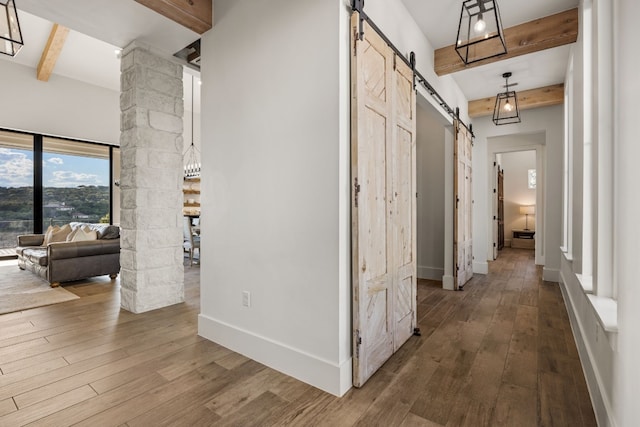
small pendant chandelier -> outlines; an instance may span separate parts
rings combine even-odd
[[[191,144],[185,151],[183,154],[184,168],[184,179],[188,179],[200,177],[201,168],[200,157],[200,153],[194,143],[194,120],[195,116],[194,105],[194,92],[195,80],[193,74],[191,77],[191,128]]]
[[[520,123],[521,121],[518,105],[516,91],[509,91],[509,87],[517,85],[517,83],[509,84],[507,79],[512,76],[512,72],[508,72],[501,75],[506,81],[505,87],[506,91],[502,93],[498,93],[496,96],[496,101],[493,114],[493,121],[496,125],[500,125],[516,123]]]
[[[14,57],[24,45],[14,0],[0,0],[0,53],[2,53]]]
[[[465,64],[469,64],[508,53],[507,49],[500,14],[496,0],[465,0],[462,5],[455,47],[457,53]]]

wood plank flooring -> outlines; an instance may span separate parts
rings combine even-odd
[[[418,292],[418,316],[422,337],[413,337],[360,389],[353,389],[339,399],[197,336],[197,315],[199,311],[199,267],[185,268],[186,303],[136,316],[119,308],[119,289],[103,277],[65,286],[82,299],[0,316],[0,426],[235,426],[310,425],[339,426],[592,426],[596,424],[569,322],[558,285],[541,281],[541,269],[533,264],[533,251],[504,249],[487,276],[476,275],[462,292],[442,291],[438,282],[420,281]]]

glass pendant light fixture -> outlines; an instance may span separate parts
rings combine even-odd
[[[501,75],[506,81],[505,87],[506,91],[502,93],[498,93],[496,96],[496,101],[493,114],[493,121],[496,125],[500,125],[516,123],[521,123],[517,99],[517,95],[515,91],[510,91],[509,87],[517,85],[517,83],[509,84],[507,79],[512,76],[512,72],[508,72]]]
[[[464,63],[468,64],[507,53],[506,43],[504,37],[504,33],[499,12],[498,5],[496,0],[465,0],[462,5],[455,47],[456,51]]]
[[[191,79],[191,144],[185,151],[183,155],[184,167],[184,179],[187,179],[200,177],[201,168],[200,157],[200,153],[194,143],[194,121],[195,117],[194,104],[194,95],[195,79],[192,74]]]
[[[0,53],[2,53],[14,57],[24,45],[18,18],[17,11],[14,0],[0,0]]]

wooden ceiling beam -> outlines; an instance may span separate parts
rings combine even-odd
[[[518,104],[519,110],[523,110],[563,104],[564,100],[564,84],[557,84],[549,86],[517,92]],[[469,101],[468,106],[468,113],[471,118],[479,117],[493,114],[494,106],[495,108],[496,96]]]
[[[440,76],[475,67],[551,48],[573,43],[577,40],[578,32],[578,7],[557,14],[538,19],[505,29],[504,31],[507,53],[503,55],[465,65],[455,50],[455,44],[435,50],[434,55],[434,71]]]
[[[58,24],[54,23],[47,42],[41,56],[37,69],[37,79],[44,82],[48,81],[63,48],[67,36],[69,32],[68,28]]]
[[[211,29],[213,25],[213,0],[134,0],[137,2],[162,15],[199,34],[202,34]]]

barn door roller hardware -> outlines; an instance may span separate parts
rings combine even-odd
[[[438,93],[434,88],[421,74],[416,68],[415,53],[411,52],[408,59],[387,37],[364,11],[364,0],[351,0],[352,12],[359,12],[359,18],[358,39],[362,41],[364,34],[364,28],[363,23],[366,21],[369,25],[385,42],[396,54],[403,62],[413,70],[414,88],[416,79],[426,90],[429,94],[448,115],[459,122],[474,137],[471,127],[466,125],[459,117],[459,114],[454,111]]]

